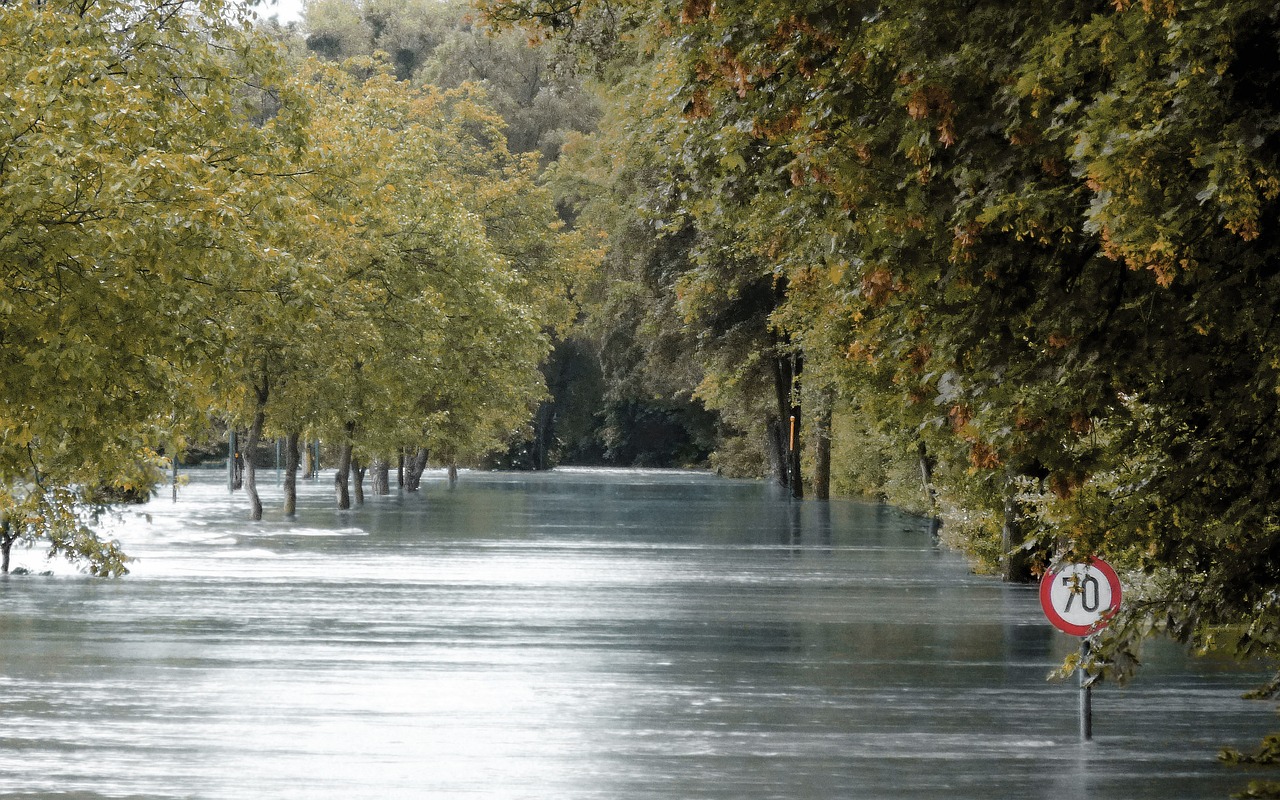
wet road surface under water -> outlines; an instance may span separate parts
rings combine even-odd
[[[882,506],[848,501],[790,503],[762,484],[671,472],[570,470],[544,474],[465,473],[455,489],[430,472],[421,494],[371,497],[361,510],[334,512],[329,481],[302,484],[299,519],[247,523],[243,495],[229,495],[221,472],[196,473],[176,504],[166,494],[116,523],[115,533],[137,559],[129,577],[109,582],[67,574],[0,578],[0,798],[553,798],[560,800],[823,798],[1224,798],[1265,774],[1224,767],[1214,757],[1224,744],[1249,749],[1277,722],[1271,705],[1239,699],[1258,677],[1218,663],[1188,660],[1168,644],[1150,647],[1146,672],[1133,686],[1095,691],[1094,743],[1079,743],[1075,685],[1045,681],[1048,673],[1077,643],[1045,623],[1034,590],[971,574],[963,557],[932,545],[924,522]],[[49,569],[39,554],[18,552],[18,564]],[[269,471],[260,478],[267,503],[279,505]]]

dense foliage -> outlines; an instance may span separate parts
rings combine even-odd
[[[1271,3],[950,3],[940,0],[883,3],[778,2],[486,1],[495,23],[525,22],[590,54],[602,15],[618,21],[645,76],[627,85],[613,139],[593,143],[601,152],[617,146],[646,196],[636,217],[681,250],[655,285],[696,330],[705,397],[732,407],[723,387],[743,385],[743,369],[775,356],[780,345],[804,359],[790,389],[814,400],[825,393],[901,465],[919,466],[951,540],[1022,578],[1053,560],[1102,554],[1129,570],[1133,600],[1108,632],[1097,668],[1124,672],[1142,637],[1163,630],[1198,647],[1273,655],[1280,640],[1279,331],[1280,11]],[[761,312],[768,329],[726,351],[712,346],[729,332]]]
[[[262,514],[253,481],[253,455],[264,430],[289,436],[293,472],[299,438],[322,437],[340,447],[347,465],[431,449],[450,459],[473,457],[500,446],[524,427],[545,390],[539,370],[554,332],[572,319],[564,287],[583,248],[562,230],[549,193],[535,185],[536,158],[510,154],[499,119],[476,87],[418,90],[393,78],[392,65],[367,57],[336,65],[294,62],[245,15],[206,0],[0,4],[0,255],[4,263],[0,335],[0,546],[6,571],[12,544],[44,542],[100,575],[125,571],[123,553],[91,532],[92,515],[110,496],[151,487],[168,453],[212,420],[244,428],[252,516]],[[339,505],[347,503],[347,471],[339,470]]]

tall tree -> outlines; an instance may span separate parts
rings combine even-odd
[[[0,262],[4,263],[0,327],[0,543],[6,567],[13,543],[42,541],[100,575],[125,571],[119,548],[92,535],[78,509],[96,499],[96,487],[147,488],[156,477],[157,452],[209,400],[210,364],[219,362],[227,334],[218,311],[231,276],[259,264],[266,232],[282,210],[268,186],[276,168],[273,143],[250,120],[253,110],[242,90],[247,78],[279,81],[273,48],[252,33],[247,19],[215,2],[52,2],[0,5],[0,187]]]

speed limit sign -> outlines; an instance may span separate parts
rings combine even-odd
[[[1054,626],[1066,633],[1077,636],[1086,636],[1104,627],[1120,606],[1122,594],[1119,578],[1113,568],[1104,561],[1095,557],[1086,564],[1068,564],[1045,573],[1040,584],[1040,599],[1045,615]]]

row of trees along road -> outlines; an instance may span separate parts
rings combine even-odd
[[[577,236],[563,232],[548,191],[536,185],[537,157],[509,153],[499,118],[475,86],[445,90],[397,82],[391,65],[371,56],[334,64],[294,58],[243,13],[213,0],[50,1],[0,4],[0,262],[4,263],[0,313],[0,571],[7,571],[13,544],[42,542],[100,576],[124,573],[125,555],[91,531],[93,511],[119,492],[150,488],[165,464],[157,453],[178,451],[217,418],[247,431],[248,454],[262,436],[288,437],[289,487],[294,486],[299,438],[319,437],[341,448],[337,493],[344,506],[352,460],[384,462],[402,452],[429,449],[451,460],[497,448],[525,424],[544,391],[540,368],[554,331],[572,319],[564,286],[585,253]],[[245,478],[254,518],[261,514],[251,457]]]
[[[834,450],[880,449],[881,458],[851,457],[863,482],[892,496],[914,482],[915,506],[944,520],[943,536],[1019,581],[1055,561],[1101,554],[1127,570],[1127,606],[1105,635],[1089,669],[1121,677],[1133,668],[1141,639],[1163,632],[1200,649],[1274,657],[1280,641],[1280,208],[1280,9],[1260,0],[1217,2],[844,3],[810,0],[640,2],[636,0],[481,0],[490,20],[554,40],[605,78],[615,92],[598,134],[569,143],[557,173],[585,219],[614,235],[605,266],[616,280],[597,288],[604,319],[628,316],[651,364],[694,356],[702,398],[744,429],[768,429],[775,460],[783,459],[791,415],[823,433],[835,429]]]

